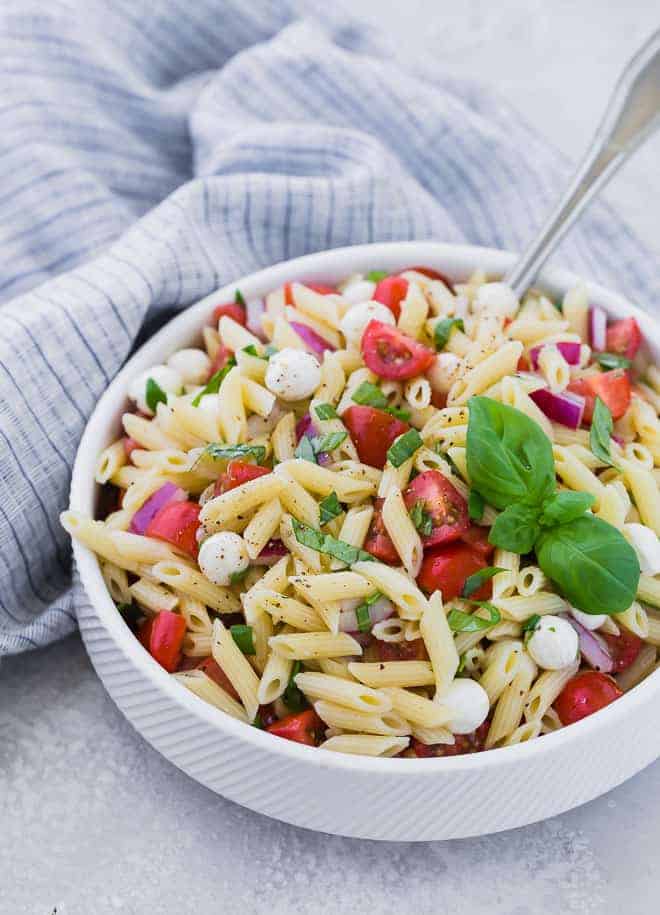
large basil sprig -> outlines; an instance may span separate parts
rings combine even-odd
[[[547,576],[554,581],[565,598],[576,608],[592,614],[614,614],[626,610],[635,599],[640,573],[639,563],[634,550],[615,527],[586,512],[594,498],[586,493],[557,492],[551,443],[538,424],[519,411],[486,397],[472,397],[469,402],[469,418],[467,438],[467,466],[472,486],[491,504],[503,510],[490,530],[489,541],[498,547],[520,553],[536,552],[538,564]]]

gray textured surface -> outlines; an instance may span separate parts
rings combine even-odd
[[[42,653],[10,659],[0,666],[0,859],[4,865],[0,889],[0,914],[9,915],[79,915],[203,913],[378,913],[529,915],[626,911],[630,915],[652,912],[660,890],[655,862],[660,841],[660,761],[605,797],[553,820],[494,837],[419,845],[388,845],[329,837],[278,824],[216,797],[171,766],[137,736],[103,692],[76,637]],[[489,81],[567,154],[577,157],[586,144],[622,62],[658,23],[657,3],[644,0],[605,5],[598,0],[540,2],[469,0],[458,5],[430,0],[406,0],[405,4],[375,0],[356,0],[354,8],[398,30],[403,54],[423,61],[429,47],[458,73]],[[647,243],[660,252],[656,231],[660,182],[657,166],[659,137],[617,177],[608,196]]]

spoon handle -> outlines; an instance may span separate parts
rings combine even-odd
[[[654,33],[629,62],[618,80],[601,123],[583,160],[566,190],[539,233],[504,279],[520,297],[529,288],[547,259],[590,201],[605,185],[620,166],[660,125],[660,29]]]

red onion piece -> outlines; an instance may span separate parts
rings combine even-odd
[[[326,350],[335,351],[336,348],[333,345],[318,334],[311,328],[306,325],[296,322],[289,322],[290,326],[297,334],[310,350],[321,356]]]
[[[578,634],[580,651],[584,659],[593,669],[607,674],[613,670],[613,660],[609,652],[605,643],[593,632],[587,629],[571,616],[563,616]]]
[[[305,414],[296,422],[295,431],[296,440],[298,443],[303,436],[313,436],[317,434],[317,431],[312,418],[309,414]]]
[[[264,301],[260,299],[246,301],[246,325],[247,329],[262,340],[266,340],[262,325],[262,317],[265,310],[265,305]]]
[[[553,344],[545,344],[541,346],[536,346],[529,350],[529,357],[533,368],[537,370],[539,356],[541,351],[545,345],[555,345],[565,360],[570,365],[579,365],[581,350],[581,344],[576,342],[560,342]]]
[[[529,396],[549,419],[576,430],[581,424],[585,406],[585,397],[567,392],[563,392],[556,394],[546,389],[540,389],[530,393]]]
[[[607,317],[606,313],[600,306],[590,306],[588,316],[589,338],[592,349],[599,351],[605,351],[606,347]]]
[[[616,443],[622,447],[625,447],[625,440],[620,436],[615,434],[611,434],[610,438],[616,442]]]
[[[316,455],[317,463],[321,466],[326,466],[331,463],[331,455],[327,452],[318,452]]]
[[[271,566],[275,564],[278,560],[287,555],[288,551],[286,547],[282,541],[278,539],[271,539],[266,544],[260,553],[253,561],[253,565],[260,565]]]
[[[158,511],[166,505],[172,502],[186,501],[187,497],[187,493],[172,483],[168,482],[158,489],[135,513],[132,518],[130,526],[130,531],[137,534],[144,535],[151,521]]]

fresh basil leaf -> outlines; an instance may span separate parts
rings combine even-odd
[[[479,492],[475,489],[471,489],[468,498],[468,515],[471,520],[480,521],[483,517],[485,506],[485,501]]]
[[[245,308],[246,306],[246,302],[242,294],[239,289],[236,289],[235,294],[235,303],[240,305]]]
[[[369,632],[372,626],[371,619],[369,612],[369,607],[365,602],[356,608],[356,616],[359,632]]]
[[[240,624],[242,625],[231,625],[230,632],[234,641],[240,650],[245,655],[256,655],[256,650],[254,645],[253,630],[251,626]]]
[[[255,458],[258,464],[262,464],[266,455],[266,447],[259,445],[243,444],[227,445],[229,444],[211,443],[205,447],[203,454],[206,454],[214,460],[230,460],[247,456]]]
[[[542,531],[535,545],[538,564],[543,571],[557,586],[560,592],[572,606],[587,613],[611,615],[625,611],[635,600],[640,574],[639,562],[635,551],[615,527],[592,515],[586,514],[574,520]]]
[[[456,609],[452,609],[447,617],[447,621],[452,632],[477,632],[490,628],[498,623],[501,618],[500,612],[491,604],[487,602],[483,602],[479,605],[487,609],[490,617],[486,619],[475,614],[468,614]]]
[[[316,452],[312,440],[305,435],[303,435],[300,440],[294,451],[294,457],[305,460],[312,463],[317,463],[316,458]]]
[[[417,500],[409,512],[409,515],[413,524],[420,535],[426,537],[430,536],[433,530],[433,520],[431,515],[424,508],[425,504],[423,500]]]
[[[352,400],[356,403],[362,405],[368,405],[380,409],[384,409],[389,405],[386,397],[378,386],[370,382],[365,381],[361,383],[351,396]]]
[[[434,327],[434,342],[436,351],[442,351],[448,342],[454,327],[464,332],[464,321],[460,318],[446,318],[438,320]]]
[[[235,585],[239,584],[243,581],[246,576],[249,569],[247,566],[245,569],[239,572],[235,572],[230,575],[230,585]]]
[[[538,519],[541,527],[551,527],[555,525],[569,522],[583,515],[595,503],[595,497],[587,492],[559,491],[544,502]]]
[[[456,676],[461,676],[464,674],[466,662],[466,657],[464,653],[459,656],[459,663],[456,672]]]
[[[526,642],[529,639],[533,633],[541,618],[539,614],[534,614],[527,619],[524,623],[522,627],[522,631],[524,634],[524,638]]]
[[[209,380],[206,385],[195,397],[192,402],[192,407],[199,407],[202,397],[208,394],[213,394],[218,393],[224,379],[231,369],[237,364],[233,354],[228,360],[225,366],[213,375]]]
[[[423,441],[419,433],[416,429],[410,429],[395,439],[387,452],[387,459],[393,467],[398,468],[418,450],[423,445]]]
[[[255,344],[250,344],[243,348],[242,351],[257,358],[267,361],[268,359],[267,355],[262,355],[258,350]]]
[[[617,369],[628,369],[632,364],[632,360],[618,354],[603,352],[599,352],[597,353],[593,353],[593,358],[600,366],[606,370]]]
[[[469,417],[467,437],[467,470],[472,484],[489,504],[501,510],[514,503],[537,507],[556,490],[555,470],[551,443],[539,425],[520,411],[484,396],[474,396],[469,401]]]
[[[331,452],[341,445],[347,437],[347,431],[336,431],[320,436],[314,436],[310,441],[316,455],[322,452]]]
[[[377,283],[388,277],[389,275],[387,271],[379,270],[375,270],[368,273],[367,272],[366,279],[371,282]]]
[[[325,404],[320,404],[315,407],[315,411],[318,419],[323,420],[333,419],[338,417],[335,407],[329,403],[323,403]]]
[[[531,507],[512,503],[496,519],[489,532],[489,542],[502,549],[521,554],[527,553],[531,551],[540,532],[537,510]]]
[[[412,413],[408,410],[400,407],[393,406],[389,406],[385,408],[385,412],[386,412],[398,419],[405,422],[409,421]]]
[[[294,533],[298,542],[310,548],[333,557],[349,565],[361,561],[375,561],[375,557],[365,551],[313,528],[292,518]]]
[[[475,573],[471,575],[466,579],[462,589],[461,595],[464,599],[468,599],[474,593],[486,582],[501,572],[506,571],[505,569],[498,567],[486,567],[479,570]]]
[[[167,394],[158,384],[153,378],[149,377],[146,382],[145,395],[146,404],[153,413],[156,413],[156,410],[158,403],[167,403]]]
[[[297,686],[295,682],[295,678],[302,669],[302,663],[297,659],[293,664],[287,686],[282,696],[282,700],[287,707],[293,712],[298,712],[303,710],[307,705],[305,697],[301,690]]]
[[[611,457],[610,450],[610,443],[613,426],[612,414],[606,404],[597,396],[595,400],[592,422],[590,430],[590,447],[592,452],[597,459],[605,464],[619,469]]]
[[[320,513],[320,525],[322,526],[343,512],[343,508],[338,499],[336,492],[333,491],[319,503]]]

